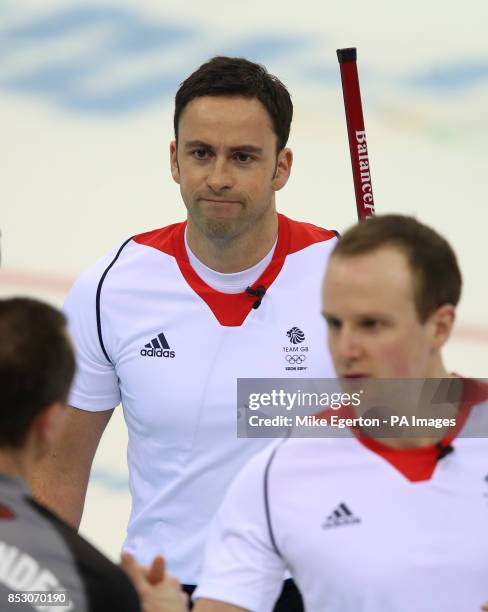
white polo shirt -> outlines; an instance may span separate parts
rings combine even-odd
[[[325,341],[326,330],[320,312],[320,287],[328,256],[336,241],[335,233],[279,215],[278,240],[270,263],[251,287],[265,286],[266,292],[258,308],[252,308],[257,299],[246,292],[226,294],[209,287],[190,265],[184,241],[185,223],[178,224],[136,236],[84,273],[72,289],[64,306],[76,347],[78,369],[70,400],[72,406],[91,411],[107,410],[122,403],[129,434],[128,457],[132,510],[124,549],[132,551],[140,563],[148,563],[157,552],[166,555],[169,571],[186,584],[198,583],[207,528],[219,506],[228,485],[244,463],[270,440],[237,438],[237,378],[326,377],[335,376]],[[287,332],[296,326],[304,336],[303,345],[308,347],[305,364],[291,369],[284,350],[291,345]]]
[[[250,461],[231,485],[212,527],[206,553],[203,573],[195,596],[224,601],[254,612],[270,611],[280,591],[283,571],[289,569],[303,596],[307,612],[475,612],[488,597],[488,439],[459,437],[451,443],[455,450],[440,459],[437,446],[397,451],[373,440],[343,439],[290,439],[267,448]],[[488,418],[488,389],[468,379],[470,398],[463,405],[462,414],[468,417],[462,431],[486,431]]]

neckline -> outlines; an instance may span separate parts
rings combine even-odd
[[[451,448],[452,443],[457,437],[463,428],[474,406],[479,403],[488,399],[488,386],[484,385],[473,379],[465,378],[456,374],[456,377],[462,379],[463,383],[462,397],[456,419],[456,425],[448,429],[445,436],[437,443],[420,447],[402,448],[396,448],[388,446],[377,439],[368,437],[360,434],[359,430],[351,428],[354,435],[363,446],[381,457],[395,468],[406,478],[412,482],[426,481],[431,479],[439,461],[444,455],[444,449]]]
[[[239,272],[227,273],[218,272],[209,267],[200,260],[191,249],[188,243],[187,231],[188,227],[186,224],[184,235],[185,248],[190,264],[197,274],[207,285],[220,292],[228,294],[234,294],[244,292],[246,287],[251,286],[254,282],[265,270],[272,260],[277,245],[278,235],[275,239],[272,246],[262,259],[252,266]]]
[[[224,326],[241,326],[251,311],[256,300],[255,296],[244,291],[239,293],[230,294],[219,291],[211,287],[199,276],[190,263],[185,244],[185,230],[187,223],[183,222],[175,231],[173,235],[173,245],[176,261],[181,272],[187,283],[206,303],[220,324]],[[285,216],[278,214],[278,240],[271,261],[259,277],[250,287],[254,290],[261,285],[268,290],[282,269],[286,256],[289,250],[290,238],[290,230],[288,220]]]
[[[261,301],[263,295],[260,286],[268,290],[280,272],[287,256],[297,253],[313,245],[339,237],[336,231],[321,228],[312,224],[289,219],[281,213],[277,213],[278,221],[278,237],[275,251],[269,264],[260,276],[251,286],[251,293],[247,290],[236,294],[227,294],[212,288],[197,274],[190,264],[185,245],[184,236],[186,222],[182,222],[133,236],[133,241],[148,248],[157,250],[174,258],[182,276],[188,286],[206,303],[219,323],[224,326],[240,326],[244,322],[256,303]],[[264,303],[269,299],[265,297]]]

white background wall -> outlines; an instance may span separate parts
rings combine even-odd
[[[3,235],[0,295],[30,294],[60,305],[69,286],[80,271],[130,235],[182,219],[183,206],[168,170],[168,145],[172,135],[172,99],[177,86],[191,71],[214,54],[243,55],[263,63],[289,86],[296,108],[290,143],[296,155],[292,179],[277,201],[287,215],[341,231],[355,221],[355,208],[336,48],[358,46],[359,68],[377,211],[415,214],[445,235],[457,250],[466,281],[457,332],[446,353],[449,367],[477,377],[488,377],[486,362],[488,336],[486,276],[488,75],[487,0],[444,1],[434,0],[342,2],[252,0],[242,3],[219,0],[186,3],[115,0],[92,2],[49,0],[23,2],[0,0],[0,227]],[[82,530],[112,556],[118,555],[129,510],[125,461],[126,433],[120,416],[113,418],[95,461]]]

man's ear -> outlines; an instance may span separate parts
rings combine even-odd
[[[289,178],[293,161],[293,154],[290,148],[285,148],[278,153],[275,172],[272,182],[272,187],[275,192],[283,188],[286,184]]]
[[[176,183],[180,184],[180,178],[179,167],[177,157],[177,144],[175,140],[170,143],[170,161],[171,173],[173,178]]]
[[[431,335],[433,347],[438,350],[447,342],[451,334],[455,320],[456,315],[456,311],[454,306],[450,304],[444,304],[437,309],[429,318],[429,324],[431,328]]]
[[[42,447],[51,447],[61,434],[65,421],[67,411],[65,405],[60,402],[52,402],[45,407],[37,416],[34,420],[32,428],[35,433],[37,438],[41,443]]]

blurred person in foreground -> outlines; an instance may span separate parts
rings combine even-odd
[[[72,347],[66,332],[64,316],[52,306],[30,299],[16,298],[0,300],[0,610],[68,610],[92,612],[122,611],[127,612],[183,612],[187,609],[185,598],[176,580],[165,575],[164,560],[158,556],[148,568],[138,565],[130,554],[123,554],[122,565],[129,576],[100,553],[69,526],[31,497],[30,482],[36,466],[62,434],[67,409],[66,401],[75,369],[75,361]],[[56,591],[64,592],[70,604],[64,606],[54,605],[60,599]],[[43,599],[41,608],[30,602],[37,591]]]
[[[187,592],[192,592],[199,579],[207,530],[228,486],[245,462],[270,442],[265,439],[236,439],[236,382],[238,378],[311,378],[335,373],[324,341],[325,326],[320,313],[320,288],[323,267],[336,241],[335,232],[290,219],[276,211],[277,194],[287,183],[292,167],[293,154],[287,146],[293,111],[290,95],[283,83],[262,66],[241,58],[216,57],[202,65],[182,83],[175,96],[174,138],[169,147],[171,176],[179,185],[187,220],[131,237],[80,276],[67,297],[64,308],[76,349],[78,370],[72,390],[65,435],[37,474],[35,493],[76,528],[81,518],[92,459],[113,411],[121,402],[128,431],[127,455],[132,506],[124,547],[141,563],[148,563],[161,550],[173,575],[178,576]],[[279,606],[284,612],[301,611],[300,597],[292,583],[287,579]],[[304,356],[299,364],[290,352],[299,344]]]
[[[375,429],[354,428],[348,438],[285,439],[251,459],[232,484],[212,526],[195,608],[199,612],[269,612],[279,591],[282,571],[289,568],[303,596],[306,612],[473,612],[485,600],[488,587],[488,441],[486,437],[488,406],[488,385],[450,373],[443,361],[442,350],[451,333],[461,289],[461,276],[453,249],[438,233],[409,217],[390,215],[369,219],[346,232],[331,254],[323,286],[323,314],[328,326],[328,344],[338,376],[345,387],[379,379],[440,379],[435,407],[404,396],[396,399],[417,418],[444,408],[442,414],[451,413],[448,427],[422,429],[411,435],[379,438]]]

